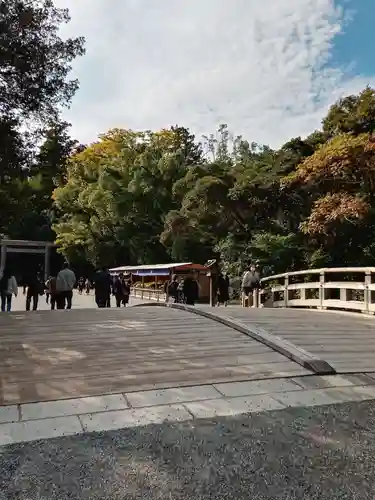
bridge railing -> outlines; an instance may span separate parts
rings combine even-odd
[[[165,301],[165,293],[163,290],[150,288],[132,287],[131,290],[131,296],[137,298],[145,300]]]
[[[314,269],[285,273],[266,277],[261,280],[262,288],[260,295],[260,303],[266,307],[302,307],[324,309],[339,309],[352,310],[370,314],[375,314],[375,267],[352,267],[350,268],[330,268]]]

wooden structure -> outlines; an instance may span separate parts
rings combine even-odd
[[[349,268],[333,268],[311,269],[265,277],[261,279],[262,287],[260,303],[264,304],[266,295],[270,293],[269,301],[274,308],[287,307],[298,307],[323,309],[339,309],[356,311],[371,314],[375,314],[375,267],[353,267]]]
[[[50,273],[50,253],[51,249],[56,247],[55,243],[44,241],[16,240],[8,239],[2,239],[0,242],[1,248],[1,252],[0,269],[2,270],[5,268],[7,259],[7,254],[11,253],[38,254],[44,254],[44,277],[46,281]]]
[[[165,299],[164,285],[166,281],[169,281],[174,274],[181,277],[185,277],[189,272],[193,272],[195,275],[200,287],[200,299],[206,303],[209,299],[209,277],[207,276],[208,268],[200,264],[196,264],[189,262],[183,263],[175,263],[133,266],[122,266],[110,269],[110,274],[126,273],[131,275],[132,283],[132,288],[131,293],[133,297],[149,300],[164,301]]]
[[[305,375],[308,371],[281,354],[235,330],[209,319],[196,316],[188,312],[168,308],[144,307],[102,309],[62,311],[0,314],[0,406],[30,402],[47,401],[114,393],[235,381]]]
[[[232,307],[228,308],[215,308],[215,315],[229,317],[244,325],[252,331],[281,339],[310,353],[314,356],[324,360],[338,372],[342,374],[355,373],[375,373],[375,320],[372,316],[357,314],[346,314],[340,311],[330,311],[295,308],[285,308],[277,307],[273,309]],[[319,389],[312,380],[311,389]]]
[[[213,308],[216,304],[216,294],[215,283],[217,279],[220,270],[219,266],[218,261],[217,259],[211,259],[205,263],[206,268],[207,266],[208,271],[207,275],[209,278],[209,303]]]

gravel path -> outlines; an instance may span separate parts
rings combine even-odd
[[[287,500],[329,500],[375,499],[375,402],[367,402],[309,408],[297,408],[238,417],[168,424],[97,434],[91,434],[11,446],[0,449],[0,500],[62,500],[66,499],[137,500],[220,500]]]

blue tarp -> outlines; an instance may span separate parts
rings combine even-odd
[[[150,269],[148,270],[139,270],[132,273],[133,275],[142,276],[169,276],[170,272],[170,270],[166,269]]]

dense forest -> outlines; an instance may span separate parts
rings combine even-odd
[[[59,25],[69,20],[67,12],[54,8],[52,1],[9,1],[1,3],[0,29],[2,33],[0,65],[0,232],[2,236],[21,239],[56,240],[62,253],[74,263],[90,262],[93,266],[180,261],[203,262],[212,258],[220,258],[225,269],[236,276],[251,259],[258,260],[267,273],[322,266],[373,265],[375,243],[375,90],[366,87],[359,95],[345,97],[332,106],[322,121],[321,129],[304,138],[292,138],[278,150],[252,142],[250,137],[232,135],[225,124],[210,136],[197,138],[181,124],[157,131],[109,130],[90,145],[83,145],[69,135],[69,125],[60,119],[62,107],[70,103],[79,83],[69,80],[71,60],[84,55],[84,39],[60,40],[58,33]]]

